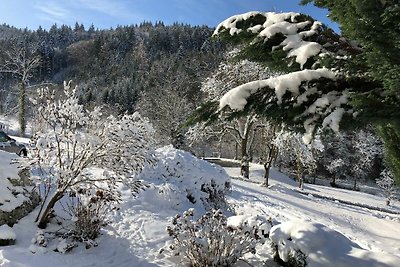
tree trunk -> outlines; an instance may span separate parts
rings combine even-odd
[[[19,112],[18,116],[19,120],[20,132],[21,136],[25,136],[26,128],[26,84],[23,80],[21,83],[21,84],[19,96]]]
[[[236,141],[235,143],[235,158],[233,159],[237,160],[239,158],[238,155],[238,145]]]
[[[331,187],[332,185],[332,187],[336,187],[336,175],[335,173],[332,177]]]
[[[299,155],[297,155],[297,173],[299,185],[300,190],[301,189],[303,189],[304,177],[303,170]]]
[[[269,148],[267,158],[263,165],[264,165],[264,169],[265,171],[264,176],[264,180],[265,180],[263,185],[267,187],[269,186],[269,174],[270,168],[271,168],[273,163],[276,158],[278,153],[278,149],[276,149],[273,145],[272,148]]]
[[[53,210],[54,206],[56,203],[58,201],[63,197],[64,193],[64,191],[56,191],[54,194],[47,203],[44,203],[44,208],[41,213],[40,213],[36,219],[37,224],[39,228],[44,229],[46,228],[48,222],[49,222],[51,211]]]
[[[265,169],[264,178],[264,183],[263,185],[267,187],[269,186],[269,173],[271,165],[267,162],[265,162],[264,165],[264,171]]]
[[[241,140],[241,174],[243,177],[248,179],[249,177],[249,161],[247,153],[247,138],[245,138]]]

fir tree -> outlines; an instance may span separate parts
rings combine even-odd
[[[347,1],[314,1],[316,5],[329,8],[332,19],[341,23],[343,35],[339,35],[321,23],[306,15],[295,13],[251,12],[229,18],[221,23],[214,32],[214,36],[240,45],[242,49],[238,57],[261,62],[274,70],[282,71],[287,74],[265,80],[249,82],[233,89],[222,97],[220,102],[211,102],[197,110],[193,120],[212,120],[217,118],[216,114],[228,111],[234,116],[254,112],[279,122],[284,122],[295,129],[303,129],[303,139],[306,143],[310,142],[317,128],[329,128],[336,132],[340,129],[373,123],[384,138],[387,154],[387,159],[399,183],[400,179],[400,129],[398,92],[399,76],[399,37],[398,31],[399,19],[399,7],[392,1]],[[313,1],[302,1],[308,3]]]

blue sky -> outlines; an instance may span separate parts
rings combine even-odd
[[[294,11],[308,14],[321,21],[330,25],[330,21],[326,18],[326,11],[310,6],[302,6],[298,5],[299,0],[0,0],[0,23],[5,23],[20,28],[37,29],[39,25],[47,29],[56,22],[58,25],[65,24],[73,26],[77,22],[82,23],[86,26],[94,24],[96,28],[108,28],[120,25],[127,25],[139,23],[145,21],[162,21],[167,24],[178,22],[194,25],[207,25],[213,27],[226,18],[232,15],[252,11]]]

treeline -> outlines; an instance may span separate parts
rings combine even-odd
[[[93,25],[87,29],[81,24],[76,23],[75,27],[53,25],[48,31],[40,27],[36,30],[18,29],[5,25],[0,26],[0,61],[2,65],[7,64],[7,53],[18,47],[29,55],[40,55],[40,65],[30,72],[29,85],[40,84],[46,82],[60,84],[65,80],[72,80],[80,84],[80,99],[83,104],[88,105],[107,104],[117,113],[132,112],[136,109],[139,96],[144,92],[149,92],[156,87],[173,83],[173,89],[178,91],[181,96],[188,97],[188,101],[197,101],[201,79],[209,74],[219,63],[223,48],[219,43],[208,41],[213,29],[205,26],[192,26],[180,24],[165,25],[161,22],[156,23],[144,22],[139,25],[121,26],[114,29],[104,30],[95,29]],[[12,97],[9,93],[18,86],[19,78],[14,73],[4,72],[0,74],[1,104],[1,111],[5,111],[15,104]]]

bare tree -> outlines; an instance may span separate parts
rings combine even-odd
[[[220,143],[224,136],[229,135],[235,142],[236,147],[240,147],[241,169],[241,174],[248,179],[248,170],[249,162],[252,158],[252,153],[255,137],[259,129],[265,126],[265,122],[260,119],[254,112],[247,115],[233,120],[222,115],[219,120],[212,125],[199,124],[194,126],[189,133],[193,136],[191,140],[198,140],[200,136],[204,138],[209,138],[219,136]],[[213,100],[220,99],[229,89],[242,83],[252,79],[262,79],[273,75],[269,69],[257,63],[248,60],[234,61],[233,58],[238,51],[234,50],[227,54],[227,60],[221,63],[217,71],[212,76],[205,79],[202,85],[202,91],[207,94],[207,100]],[[203,133],[201,134],[196,134],[195,131]],[[238,157],[236,149],[236,159]]]
[[[45,89],[38,92],[38,112],[49,127],[34,135],[33,140],[36,144],[29,154],[27,159],[21,160],[27,162],[39,175],[35,178],[43,200],[42,205],[36,220],[40,228],[45,228],[55,204],[67,194],[77,195],[84,191],[100,190],[113,197],[117,202],[119,194],[117,185],[122,183],[128,186],[136,193],[143,185],[140,181],[133,179],[132,175],[141,171],[144,164],[153,162],[152,143],[152,127],[137,113],[120,117],[112,117],[102,118],[100,108],[88,111],[78,104],[78,98],[75,94],[75,90],[69,91],[69,86],[66,86],[64,92],[66,99],[55,100],[54,94]],[[99,168],[103,170],[101,175],[90,172],[89,168]]]
[[[20,129],[21,135],[25,135],[26,127],[26,91],[29,81],[32,77],[35,70],[40,66],[41,62],[41,58],[38,52],[38,45],[34,44],[29,45],[24,42],[15,42],[9,49],[5,51],[3,57],[2,62],[0,65],[0,73],[9,73],[18,77],[20,83],[19,87],[18,98],[18,106],[19,110],[18,115]]]

